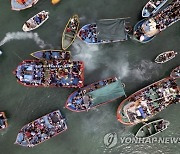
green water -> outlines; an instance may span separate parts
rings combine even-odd
[[[6,43],[0,47],[3,53],[0,57],[0,110],[5,111],[8,118],[9,127],[5,130],[0,132],[0,154],[94,154],[101,154],[105,153],[110,154],[180,154],[180,144],[129,144],[121,143],[119,138],[125,136],[132,137],[134,132],[135,127],[128,127],[123,125],[116,120],[116,109],[123,98],[84,113],[74,113],[64,108],[64,105],[67,98],[75,89],[55,88],[27,88],[17,83],[15,76],[11,73],[23,59],[34,59],[29,54],[37,50],[40,50],[43,45],[45,50],[49,48],[61,49],[61,35],[68,20],[73,14],[79,14],[82,26],[88,23],[94,22],[98,19],[108,18],[131,17],[130,21],[133,26],[140,19],[141,11],[147,1],[139,0],[63,0],[58,4],[54,6],[50,4],[50,0],[41,0],[32,8],[19,12],[10,10],[10,0],[0,0],[0,40],[3,40],[5,36],[16,38],[25,38],[22,40],[13,40]],[[84,43],[77,38],[74,43],[69,49],[72,53],[73,59],[85,61],[85,85],[107,77],[116,76],[120,77],[126,85],[125,91],[127,96],[145,86],[169,75],[170,71],[174,68],[179,65],[180,54],[174,59],[169,62],[162,65],[155,64],[152,60],[160,53],[169,50],[174,50],[178,52],[180,49],[180,24],[178,22],[160,34],[152,41],[146,44],[141,44],[131,40],[119,43],[91,46]],[[59,108],[67,120],[68,130],[61,134],[33,148],[26,148],[13,144],[16,138],[18,132],[25,124]],[[180,105],[172,105],[154,118],[164,118],[170,121],[170,127],[158,136],[180,137],[179,127]],[[38,12],[44,9],[50,11],[50,18],[43,26],[31,33],[26,34],[16,32],[22,32],[21,28],[24,22]],[[106,148],[103,142],[104,135],[111,132],[116,132],[118,136],[118,142],[116,146],[111,149]],[[33,39],[25,39],[26,38],[36,38],[37,42],[38,36],[41,40],[38,45]]]

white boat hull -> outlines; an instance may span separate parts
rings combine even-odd
[[[23,31],[26,32],[34,30],[40,27],[43,23],[49,19],[49,12],[43,10],[43,11],[40,12],[28,20],[26,21],[26,23],[25,23],[24,24],[22,28]],[[46,16],[46,18],[40,23],[38,25],[34,19],[36,17],[38,17],[36,16],[40,14],[42,14]],[[28,23],[29,23],[29,27],[26,25],[28,24],[25,24]]]

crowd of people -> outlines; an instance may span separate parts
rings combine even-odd
[[[164,0],[152,0],[148,2],[146,8],[149,12],[152,12],[161,5]]]
[[[97,28],[96,24],[88,24],[90,25],[86,25],[88,26],[83,28],[85,29],[80,30],[79,35],[79,37],[83,40],[85,40],[90,43],[97,43],[98,42],[97,33]]]
[[[48,17],[45,11],[38,13],[31,21],[31,19],[25,22],[26,27],[29,28],[34,28],[38,25],[40,24]]]
[[[155,128],[157,132],[164,130],[166,127],[167,129],[168,124],[167,121],[162,120],[160,121],[156,124],[154,125],[154,129]]]
[[[176,70],[175,68],[171,74],[172,77],[179,78],[180,76],[180,66],[176,68]]]
[[[0,130],[6,128],[7,127],[6,124],[6,120],[2,112],[0,112]]]
[[[156,58],[155,62],[159,63],[158,62],[164,63],[165,62],[166,62],[174,57],[175,57],[176,53],[177,52],[171,51],[169,51],[169,52],[161,54]]]
[[[16,76],[21,83],[27,86],[42,86],[49,87],[47,86],[67,87],[82,87],[83,85],[83,63],[80,61],[72,61],[74,62],[66,61],[57,61],[59,60],[53,61],[41,61],[35,60],[37,61],[26,61],[19,65],[16,71]]]
[[[174,80],[170,78],[170,79],[163,81],[157,82],[157,83],[146,88],[142,90],[137,94],[137,93],[127,101],[131,102],[127,109],[128,116],[131,122],[140,121],[150,117],[154,115],[159,112],[165,108],[170,104],[180,102],[180,93],[177,85]]]
[[[150,18],[147,20],[146,20],[139,24],[134,32],[134,35],[137,39],[142,41],[147,40],[153,38],[153,36],[160,32],[160,31],[164,30],[171,25],[180,19],[180,0],[173,0],[165,9],[161,11],[157,14],[155,14]],[[148,33],[151,31],[152,31],[152,36],[147,35],[147,30],[143,30],[145,29],[141,26],[150,27]],[[151,26],[152,22],[156,24],[152,26]],[[154,30],[151,30],[151,27],[154,27],[152,29]]]
[[[60,52],[61,51],[55,51],[52,50],[48,51],[42,52],[42,58],[44,58],[46,60],[70,60],[71,54],[70,56],[70,52],[66,51],[64,51],[64,50]],[[39,58],[41,58],[40,56]]]
[[[71,36],[75,36],[77,32],[79,23],[79,19],[75,17],[73,17],[70,21],[68,25],[66,30],[66,34],[69,34]]]
[[[118,80],[117,79],[116,77],[112,78],[111,78],[100,81],[92,84],[86,87],[82,88],[75,92],[75,95],[71,95],[73,96],[68,99],[68,101],[67,106],[75,110],[86,110],[90,109],[90,108],[93,103],[93,99],[92,99],[91,95],[88,94],[88,93],[100,88],[109,84]]]
[[[175,22],[179,20],[180,20],[180,0],[173,0],[172,3],[169,4],[168,7],[167,7],[152,18],[155,20],[156,24],[156,28],[159,29],[161,30],[159,31],[161,31],[165,29],[171,25]]]
[[[51,137],[55,136],[64,131],[68,128],[67,127],[65,120],[62,116],[59,110],[48,114],[24,126],[19,133],[16,140],[16,143],[25,146],[32,147],[46,140],[51,138]]]

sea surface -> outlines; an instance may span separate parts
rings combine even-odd
[[[0,154],[180,154],[180,144],[173,144],[145,143],[143,144],[121,143],[121,137],[133,137],[135,132],[140,126],[129,127],[124,125],[117,121],[116,116],[117,107],[124,98],[122,98],[87,112],[78,113],[72,112],[64,108],[65,102],[67,98],[75,89],[59,88],[28,88],[17,83],[15,77],[12,73],[19,63],[26,59],[34,59],[30,55],[32,52],[43,49],[61,49],[61,35],[68,20],[73,14],[78,14],[80,18],[80,27],[86,24],[95,22],[99,19],[104,19],[124,17],[131,17],[129,21],[131,25],[135,25],[141,19],[141,10],[148,0],[63,0],[57,5],[51,5],[50,0],[41,0],[32,8],[18,12],[19,11],[11,11],[10,0],[0,0],[0,50],[4,51],[0,58],[0,111],[5,111],[8,119],[9,127],[0,132]],[[180,21],[158,35],[155,39],[146,44],[139,43],[130,39],[126,42],[98,45],[88,45],[77,38],[73,44],[69,49],[72,52],[73,60],[82,60],[85,64],[85,85],[109,77],[116,76],[122,79],[122,82],[126,84],[125,91],[127,96],[148,85],[170,75],[171,70],[180,64]],[[26,124],[40,117],[57,109],[60,110],[67,120],[68,130],[61,134],[33,148],[26,148],[14,144],[17,135],[20,129]],[[169,107],[157,115],[155,119],[162,118],[169,120],[171,124],[167,130],[156,136],[159,137],[180,137],[180,124],[179,120],[180,114],[180,104],[174,105]],[[47,10],[51,13],[48,21],[38,29],[28,33],[22,32],[22,26],[25,21],[42,10]],[[175,50],[179,53],[176,58],[162,65],[157,64],[153,62],[157,55],[168,50]],[[117,144],[110,148],[107,148],[104,143],[104,136],[108,133],[117,133]]]

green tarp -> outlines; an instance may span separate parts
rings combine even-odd
[[[127,33],[125,31],[125,19],[120,19],[121,18],[117,19],[104,19],[97,21],[97,36],[98,40],[127,40]]]
[[[92,104],[93,102],[92,106],[95,106],[99,104],[104,103],[111,100],[116,99],[119,97],[121,97],[125,95],[125,94],[122,84],[120,80],[117,80],[117,81],[107,85],[101,88],[88,93],[88,96],[89,94],[92,98]]]

